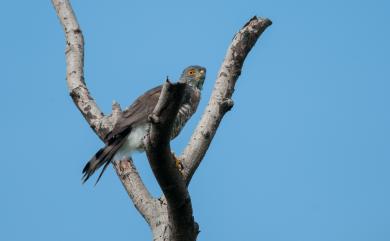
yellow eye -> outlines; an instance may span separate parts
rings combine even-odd
[[[188,73],[188,75],[194,75],[195,73],[195,71],[193,70],[189,70]]]

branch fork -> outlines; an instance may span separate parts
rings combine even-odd
[[[234,105],[232,98],[235,84],[241,72],[244,60],[264,30],[273,23],[268,19],[252,17],[234,37],[227,51],[225,58],[217,75],[214,88],[208,104],[188,144],[179,158],[182,162],[182,176],[177,169],[170,148],[170,132],[182,98],[185,84],[180,83],[172,84],[167,79],[155,109],[149,119],[151,127],[144,141],[146,153],[153,172],[165,196],[158,198],[152,197],[142,180],[132,160],[128,159],[114,162],[113,166],[121,182],[135,206],[150,226],[153,234],[153,241],[191,241],[196,240],[199,230],[199,226],[194,220],[192,212],[191,199],[187,189],[192,177],[203,158],[212,140],[223,117]],[[84,42],[82,32],[70,4],[69,0],[51,0],[64,29],[66,40],[66,47],[65,51],[67,71],[67,83],[70,94],[75,104],[96,134],[104,141],[104,137],[111,131],[122,113],[120,105],[114,101],[112,108],[112,114],[104,115],[90,94],[84,80]]]

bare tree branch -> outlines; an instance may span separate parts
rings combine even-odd
[[[118,103],[113,102],[113,113],[109,116],[105,116],[96,103],[90,94],[84,80],[84,44],[82,32],[70,4],[69,0],[51,0],[54,6],[60,21],[64,29],[66,40],[66,51],[65,49],[67,72],[67,83],[70,94],[75,104],[91,127],[100,138],[104,140],[105,135],[111,131],[121,113],[120,107]],[[151,209],[151,205],[154,201],[144,185],[131,161],[122,161],[120,164],[113,165],[122,183],[136,207],[145,218],[148,223],[152,217]]]
[[[84,63],[84,44],[83,35],[80,28],[71,6],[68,0],[51,0],[56,10],[58,16],[63,26],[66,38],[66,63],[67,69],[66,73],[68,86],[71,97],[78,108],[97,135],[101,137],[107,133],[112,129],[113,125],[116,120],[116,116],[107,118],[99,108],[89,92],[84,80],[84,73],[83,69]]]
[[[151,122],[150,130],[144,141],[146,153],[154,174],[167,200],[168,216],[172,231],[171,241],[188,241],[195,240],[198,233],[198,226],[194,221],[192,214],[192,208],[190,196],[183,178],[176,167],[174,158],[171,152],[170,146],[170,142],[173,123],[176,117],[183,98],[185,87],[191,88],[185,84],[181,83],[172,84],[167,81],[164,85],[158,102],[150,118]]]
[[[132,160],[133,159],[120,160],[122,161],[113,162],[116,172],[128,194],[137,209],[141,214],[147,222],[149,224],[151,224],[153,218],[156,214],[155,205],[155,201],[145,186]]]
[[[208,104],[189,142],[180,158],[184,167],[183,171],[187,186],[208,149],[210,144],[225,113],[233,107],[233,102],[231,98],[233,93],[235,84],[240,74],[245,58],[265,29],[273,23],[268,19],[253,17],[244,26],[235,36],[227,51],[224,61],[218,73],[214,88]]]
[[[183,94],[183,84],[174,84],[166,83],[153,113],[149,118],[151,123],[150,131],[144,141],[148,158],[155,176],[165,196],[158,199],[152,197],[142,181],[131,159],[115,162],[113,166],[128,194],[136,207],[151,227],[155,241],[173,241],[196,240],[199,228],[193,217],[191,201],[187,186],[205,154],[225,113],[233,107],[233,103],[231,99],[236,81],[240,75],[243,63],[247,55],[263,31],[271,24],[271,20],[254,17],[236,34],[228,50],[223,63],[218,74],[212,95],[200,121],[181,157],[183,168],[183,177],[178,171],[175,165],[175,161],[170,149],[170,136],[173,122],[178,110]],[[68,0],[51,0],[54,6],[64,30],[66,38],[66,49],[67,83],[70,94],[75,104],[96,134],[104,141],[104,137],[112,131],[113,127],[122,113],[119,104],[114,103],[112,114],[105,116],[90,94],[84,80],[83,66],[84,62],[84,44],[81,30]]]

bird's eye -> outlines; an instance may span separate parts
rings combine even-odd
[[[195,72],[194,70],[189,70],[188,73],[188,75],[192,75],[196,73]]]

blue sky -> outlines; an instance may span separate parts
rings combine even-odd
[[[177,153],[182,151],[210,95],[215,77],[234,33],[253,15],[269,17],[274,23],[263,35],[248,57],[234,94],[235,107],[225,117],[209,150],[190,186],[195,217],[200,225],[199,241],[212,240],[238,241],[245,240],[289,241],[390,241],[390,174],[390,114],[389,110],[390,68],[390,5],[388,1],[281,1],[112,1],[72,1],[86,40],[85,77],[90,90],[102,109],[107,113],[114,98],[125,106],[146,90],[162,83],[166,76],[177,79],[183,68],[192,64],[204,65],[208,69],[203,98],[197,113],[172,145]],[[2,116],[0,126],[1,137],[0,202],[0,240],[14,241],[29,240],[83,240],[151,240],[148,227],[137,212],[111,169],[106,173],[96,188],[90,183],[81,186],[81,170],[85,163],[102,145],[73,104],[68,94],[65,81],[64,36],[50,1],[2,1],[0,5],[0,22],[2,33],[0,44],[1,87],[0,104]],[[142,153],[135,157],[138,168],[154,195],[161,194]]]

